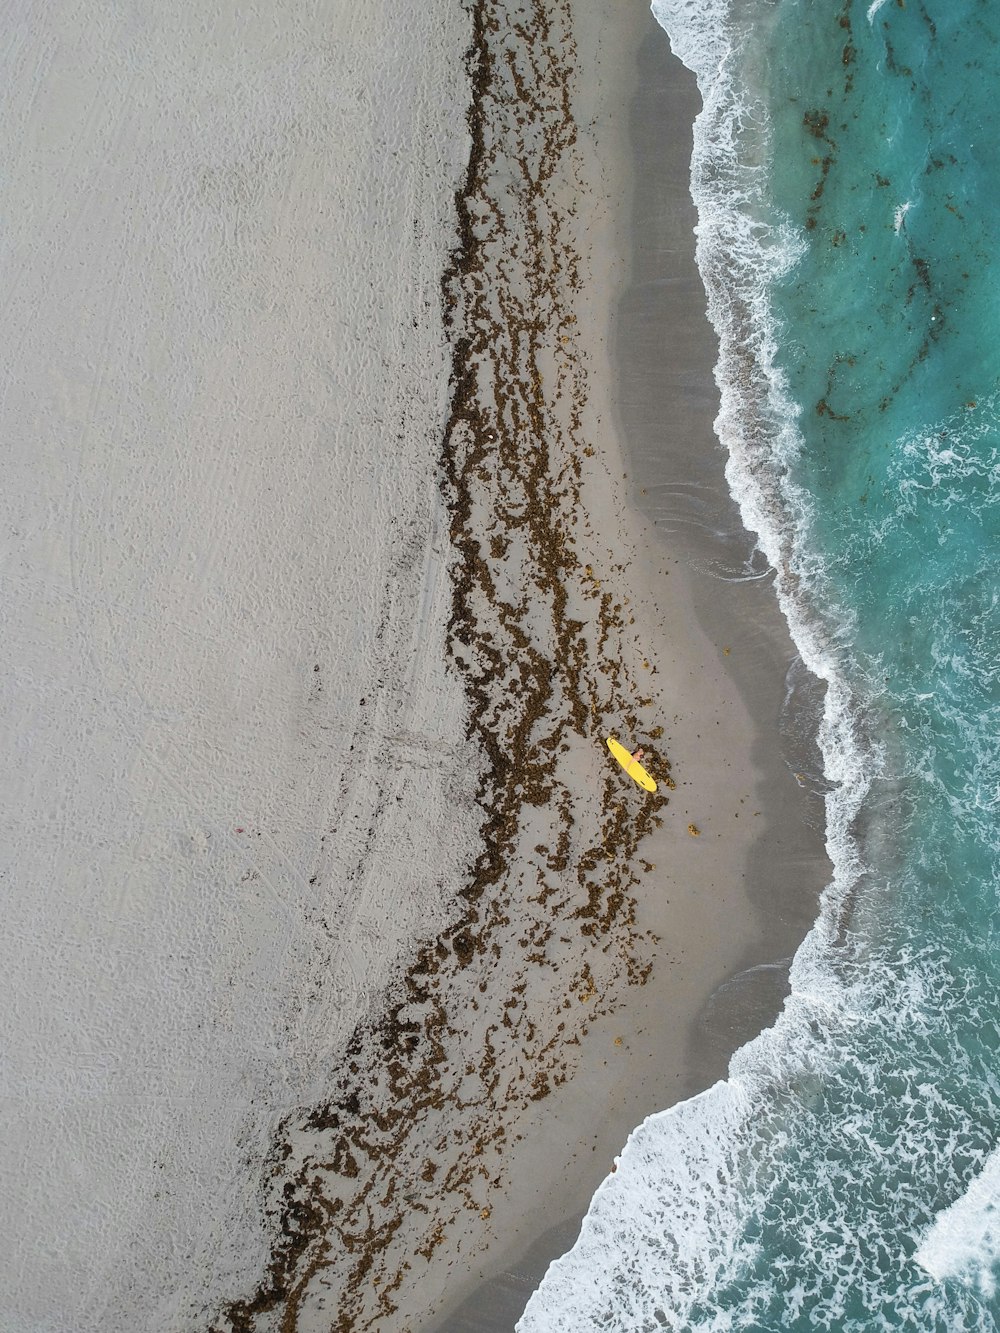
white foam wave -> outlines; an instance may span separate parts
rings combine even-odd
[[[976,1288],[985,1298],[993,1298],[997,1289],[997,1275],[1000,1268],[1000,1149],[996,1149],[981,1172],[970,1184],[964,1194],[940,1212],[915,1253],[917,1261],[938,1280],[953,1278]]]
[[[630,1136],[613,1173],[598,1188],[573,1251],[551,1265],[541,1288],[533,1297],[516,1329],[553,1333],[579,1333],[584,1328],[635,1328],[692,1320],[706,1285],[720,1281],[739,1259],[731,1240],[738,1234],[738,1213],[745,1124],[752,1113],[752,1099],[742,1082],[720,1084],[664,1113],[648,1117]],[[716,1321],[698,1327],[723,1330],[730,1326],[721,1314]],[[668,1309],[672,1322],[663,1324]]]

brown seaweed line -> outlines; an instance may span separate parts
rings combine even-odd
[[[383,1018],[359,1025],[348,1045],[333,1097],[302,1119],[283,1123],[271,1164],[279,1237],[266,1276],[251,1299],[229,1303],[211,1328],[253,1333],[258,1317],[280,1309],[282,1333],[294,1331],[304,1302],[317,1285],[328,1282],[336,1308],[330,1329],[376,1328],[390,1312],[410,1261],[387,1270],[384,1259],[404,1219],[414,1217],[405,1165],[413,1125],[452,1106],[472,1113],[468,1150],[438,1182],[436,1164],[427,1157],[421,1178],[438,1193],[414,1257],[429,1258],[457,1216],[476,1204],[473,1183],[500,1184],[496,1154],[507,1135],[494,1101],[520,1108],[564,1079],[579,1038],[562,1022],[525,1057],[531,1076],[501,1089],[495,1037],[522,1026],[529,1045],[534,1024],[518,1016],[519,972],[487,1032],[484,1054],[476,1067],[450,1068],[448,1041],[461,1035],[447,1018],[446,985],[478,959],[482,967],[495,966],[494,937],[508,927],[506,877],[525,808],[544,804],[558,819],[554,848],[538,846],[536,919],[521,924],[524,967],[544,965],[554,921],[575,922],[583,944],[619,952],[627,984],[642,982],[649,969],[635,955],[632,859],[639,840],[657,819],[655,802],[631,810],[614,780],[607,780],[601,837],[575,857],[575,891],[564,874],[571,867],[572,798],[555,773],[566,733],[592,737],[607,714],[638,725],[636,690],[605,644],[624,627],[623,610],[579,564],[568,529],[578,507],[585,372],[571,346],[561,345],[555,394],[572,397],[571,430],[556,476],[550,446],[560,443],[537,364],[545,345],[571,331],[575,317],[560,307],[559,290],[579,288],[578,259],[560,239],[558,218],[546,220],[544,185],[576,141],[568,94],[571,49],[554,50],[549,36],[553,10],[536,0],[532,23],[517,25],[531,78],[506,48],[497,0],[477,0],[471,10],[473,40],[466,59],[473,92],[468,121],[472,145],[465,179],[456,196],[458,243],[441,284],[446,326],[453,331],[452,402],[440,461],[455,557],[449,653],[466,682],[471,705],[467,732],[488,758],[477,799],[483,811],[482,850],[461,893],[462,918],[419,953]],[[533,154],[522,138],[517,161],[524,214],[523,237],[513,237],[488,183],[499,152],[487,144],[491,109],[529,131],[543,124],[543,150]],[[531,305],[488,282],[488,249],[526,242]],[[497,593],[497,576],[513,537],[534,554],[516,602]],[[522,624],[528,599],[548,598],[552,649],[545,654]],[[569,613],[569,587],[595,604],[598,662],[589,662],[584,621]],[[488,560],[473,527],[485,479],[492,479],[493,529]],[[291,1179],[282,1180],[295,1128],[314,1134],[317,1147]],[[586,961],[569,983],[597,1014],[591,970]],[[497,623],[486,632],[479,602],[491,607]],[[503,99],[503,70],[514,85],[515,97]],[[385,1083],[371,1087],[371,1069],[380,1068]]]

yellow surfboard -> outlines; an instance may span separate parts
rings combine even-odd
[[[612,737],[608,737],[607,744],[612,754],[633,780],[647,791],[654,793],[657,789],[657,784],[654,779],[619,741]]]

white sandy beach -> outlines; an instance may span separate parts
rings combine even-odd
[[[450,608],[447,537],[435,472],[448,390],[439,293],[455,184],[469,148],[464,132],[466,19],[455,5],[386,3],[292,3],[277,11],[197,6],[28,5],[9,17],[4,62],[3,400],[3,814],[3,1234],[3,1326],[12,1330],[173,1330],[205,1326],[197,1311],[255,1279],[267,1254],[255,1189],[278,1115],[317,1096],[335,1052],[415,931],[432,924],[470,855],[469,777],[458,762],[466,707],[458,680],[444,676],[443,627]]]

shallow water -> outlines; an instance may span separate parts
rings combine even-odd
[[[831,790],[826,829],[836,872],[818,921],[792,966],[793,993],[778,1024],[734,1057],[729,1082],[642,1125],[631,1138],[616,1175],[597,1193],[576,1249],[549,1272],[519,1328],[994,1329],[998,1313],[998,1088],[997,809],[1000,778],[996,652],[1000,619],[995,243],[998,169],[987,130],[1000,59],[997,17],[986,3],[821,5],[817,0],[779,0],[735,7],[666,0],[653,6],[678,55],[697,72],[706,107],[696,127],[692,187],[699,210],[699,261],[721,347],[719,435],[731,454],[728,475],[745,520],[778,573],[779,598],[805,662],[827,685],[820,739]]]

